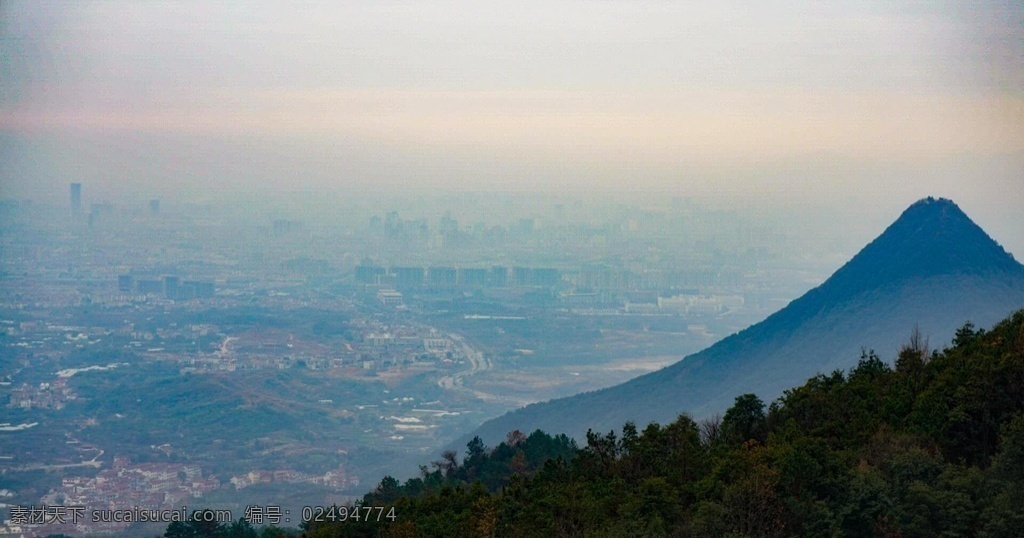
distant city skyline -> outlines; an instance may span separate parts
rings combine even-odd
[[[242,7],[229,3],[11,2],[0,5],[0,146],[0,198],[67,199],[68,183],[82,182],[86,202],[126,197],[167,200],[298,191],[339,195],[452,191],[678,195],[860,205],[881,223],[912,201],[929,195],[953,198],[1016,252],[1024,251],[1024,225],[1016,215],[1024,194],[1024,34],[1024,4],[993,2],[958,4],[804,2],[760,4],[578,3],[529,3],[503,9],[465,2],[309,4],[291,7],[265,1]]]

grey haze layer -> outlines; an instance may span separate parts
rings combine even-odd
[[[928,198],[911,205],[892,225],[823,283],[768,318],[670,366],[613,387],[528,406],[484,423],[475,433],[491,444],[513,430],[562,432],[581,440],[588,429],[605,432],[632,420],[641,427],[651,421],[667,423],[683,412],[697,418],[723,413],[740,393],[756,393],[766,402],[815,375],[855,366],[864,348],[873,349],[890,361],[917,325],[934,347],[948,343],[958,328],[968,321],[985,328],[1024,305],[1024,267],[984,232],[950,200]]]

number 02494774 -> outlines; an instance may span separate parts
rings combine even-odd
[[[377,522],[388,521],[395,521],[397,517],[394,507],[356,506],[352,507],[342,506],[305,506],[302,510],[302,521],[307,522],[318,522],[373,521]]]

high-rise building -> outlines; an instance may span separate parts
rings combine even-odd
[[[101,203],[95,203],[91,204],[91,209],[88,218],[88,225],[91,229],[94,225],[94,224],[107,222],[109,218],[113,213],[113,205],[108,202],[103,202]]]
[[[446,211],[440,222],[440,232],[443,236],[447,236],[457,234],[459,230],[458,221],[451,217],[451,211]]]
[[[561,281],[561,274],[559,270],[551,268],[534,268],[530,271],[529,280],[532,285],[550,287],[557,286]]]
[[[156,295],[164,293],[164,284],[161,280],[145,279],[136,280],[136,288],[138,293],[143,294],[154,294]]]
[[[386,215],[384,225],[385,236],[392,239],[400,237],[403,233],[403,222],[397,211],[389,211]]]
[[[458,271],[458,282],[460,286],[473,287],[479,287],[487,285],[488,275],[488,270],[481,268],[460,268]]]
[[[457,279],[457,273],[455,267],[429,267],[427,275],[428,283],[433,287],[446,287],[455,286]]]
[[[212,298],[215,294],[215,283],[206,281],[183,281],[180,289],[179,298],[182,299],[205,298]]]
[[[167,299],[176,300],[181,298],[180,278],[175,276],[166,276],[164,279],[164,286],[165,296]]]
[[[379,282],[381,276],[385,275],[385,269],[379,266],[367,264],[364,263],[357,266],[355,270],[356,281],[365,284],[374,284]]]
[[[72,210],[76,212],[81,211],[81,191],[82,187],[81,183],[70,183],[70,202]]]
[[[160,211],[160,199],[153,199],[149,201],[149,207],[151,215],[158,215]]]
[[[517,266],[512,268],[512,283],[516,286],[525,286],[531,284],[531,278],[530,280],[531,271],[529,267]]]
[[[488,285],[496,287],[503,287],[507,286],[508,278],[508,268],[503,266],[493,266],[488,275]]]
[[[396,285],[403,288],[408,288],[419,287],[423,285],[425,272],[423,267],[394,267],[391,271],[395,274],[396,280]]]
[[[273,232],[275,236],[280,236],[296,232],[302,228],[302,223],[299,221],[283,219],[278,219],[273,221]]]

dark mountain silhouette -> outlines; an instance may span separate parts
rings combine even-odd
[[[488,442],[500,440],[511,430],[563,432],[580,439],[588,428],[606,432],[631,420],[642,426],[650,421],[669,422],[682,412],[700,418],[724,412],[738,394],[754,392],[767,402],[780,395],[785,388],[801,384],[812,375],[855,366],[863,348],[873,348],[885,359],[891,360],[916,326],[935,345],[947,344],[957,329],[967,321],[986,327],[1024,306],[1024,267],[984,232],[950,200],[928,198],[911,205],[891,226],[822,284],[768,318],[670,366],[610,388],[528,406],[485,423],[475,432]]]

